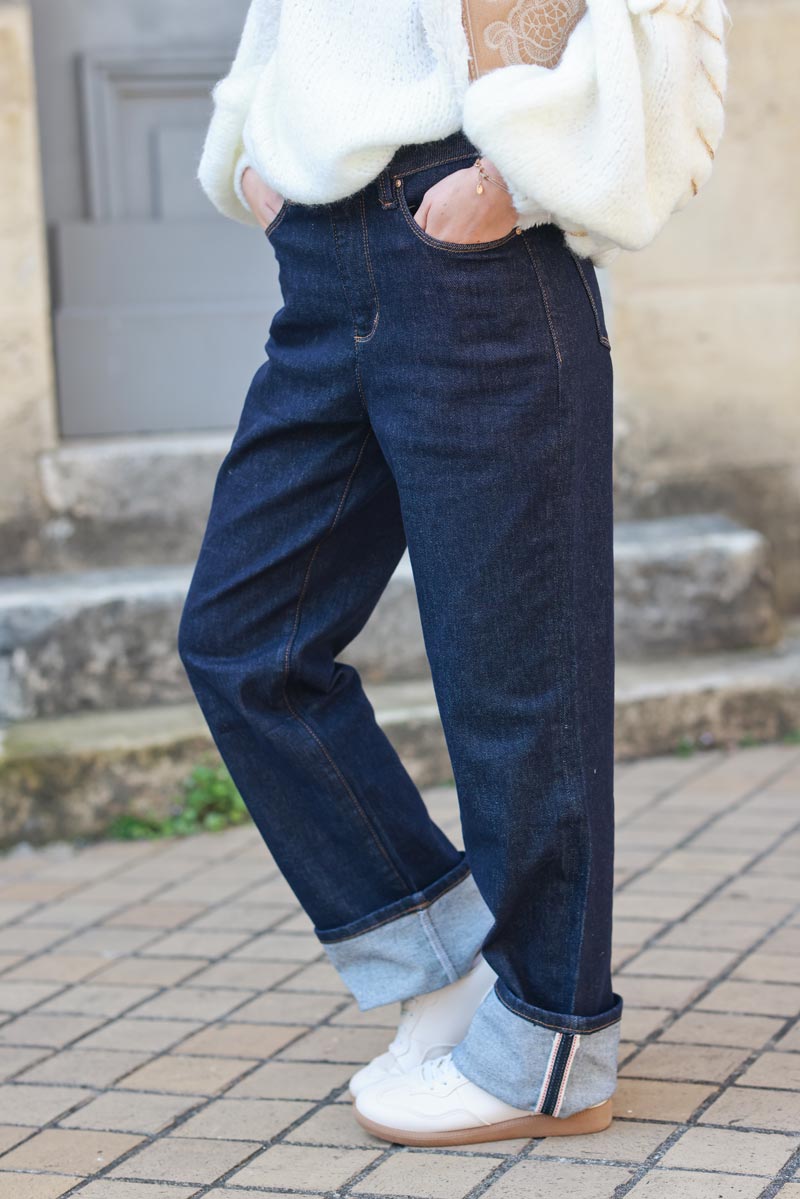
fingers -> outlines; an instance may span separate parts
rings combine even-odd
[[[251,209],[263,231],[272,222],[283,203],[282,197],[260,177],[252,167],[248,167],[242,174],[241,185],[243,193]]]
[[[431,202],[428,191],[426,192],[415,214],[415,219],[420,226],[425,230],[431,206]]]

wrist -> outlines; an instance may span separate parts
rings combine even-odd
[[[503,183],[506,183],[501,173],[493,161],[487,155],[481,155],[477,161],[482,164],[487,173]]]
[[[482,155],[476,159],[475,168],[479,176],[479,191],[481,185],[486,184],[494,186],[510,193],[510,189],[502,175],[492,160]]]
[[[492,160],[484,156],[480,156],[475,163],[475,168],[478,176],[476,186],[477,193],[482,196],[489,189],[494,190],[496,199],[499,193],[504,193],[508,198],[508,205],[514,213],[515,219],[520,220],[519,213],[516,207],[512,190]]]

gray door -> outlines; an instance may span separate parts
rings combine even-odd
[[[269,320],[280,302],[273,254],[260,232],[219,217],[200,191],[195,172],[210,111],[209,90],[230,64],[248,5],[244,0],[32,0],[45,199],[50,239],[57,372],[62,433],[67,437],[225,428],[234,423],[250,378],[262,358]]]

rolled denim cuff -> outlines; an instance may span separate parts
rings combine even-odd
[[[438,990],[464,976],[470,968],[493,922],[491,914],[480,894],[464,859],[459,865],[428,887],[346,926],[330,930],[315,930],[330,960],[355,997],[360,1009],[364,1010]]]
[[[616,994],[614,1007],[594,1018],[554,1014],[521,1002],[499,979],[477,1010],[466,1035],[453,1052],[453,1060],[463,1075],[486,1091],[516,1107],[547,1115],[566,1117],[611,1098],[615,1090],[622,1001]]]

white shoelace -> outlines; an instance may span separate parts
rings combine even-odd
[[[420,1066],[422,1080],[428,1085],[435,1086],[462,1080],[463,1076],[454,1064],[450,1053],[427,1061]]]

